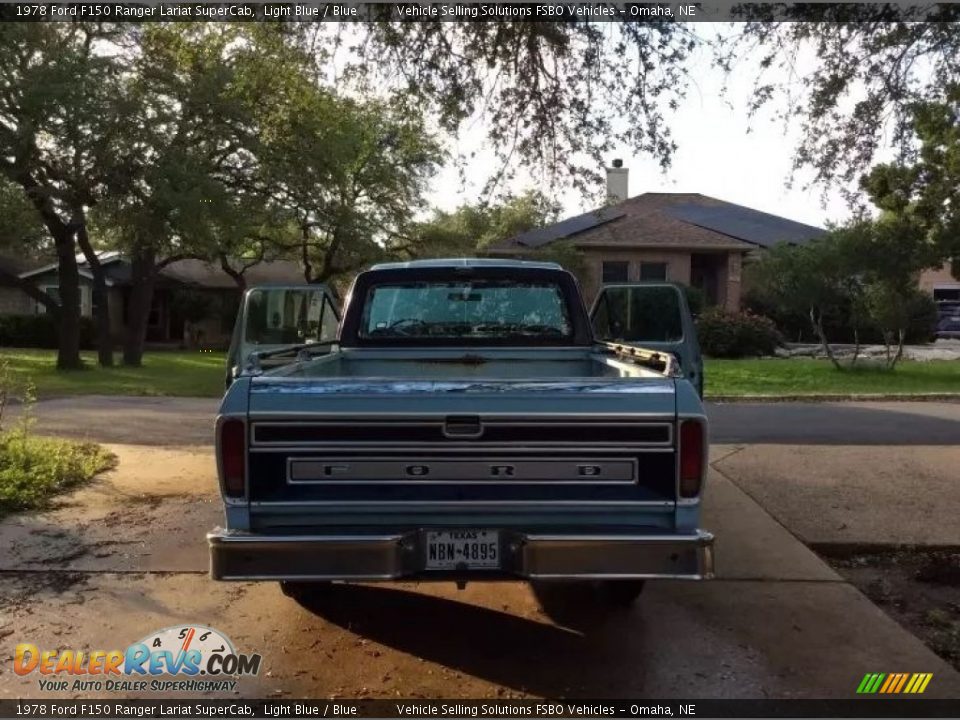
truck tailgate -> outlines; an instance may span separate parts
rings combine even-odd
[[[672,512],[676,500],[675,427],[675,395],[673,381],[664,378],[608,381],[494,381],[298,380],[261,377],[251,383],[248,424],[251,510],[272,514],[343,511],[392,511],[402,507],[517,508],[564,506],[577,510],[591,506],[656,507],[658,512]],[[289,393],[297,393],[296,413],[281,398]]]

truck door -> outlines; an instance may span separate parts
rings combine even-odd
[[[242,373],[251,353],[281,349],[288,346],[310,344],[313,357],[322,353],[325,345],[328,352],[337,339],[340,317],[340,311],[331,290],[326,285],[293,285],[287,286],[271,285],[250,288],[244,294],[235,324],[228,353],[226,386]],[[262,364],[265,368],[276,363],[265,357]]]
[[[597,296],[590,313],[595,337],[600,340],[638,346],[674,354],[678,359],[684,375],[703,398],[703,364],[692,316],[681,287],[668,283],[619,283],[603,286]]]

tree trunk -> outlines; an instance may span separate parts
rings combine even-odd
[[[844,369],[835,356],[830,345],[827,340],[822,324],[822,316],[818,315],[812,307],[809,312],[809,316],[814,332],[818,338],[825,353],[836,369],[840,370]]]
[[[221,252],[218,256],[222,270],[232,278],[236,284],[241,294],[241,296],[246,289],[247,285],[244,273],[236,270],[230,264],[226,254]]]
[[[143,350],[156,277],[156,264],[153,250],[149,248],[138,248],[131,254],[131,289],[128,303],[123,352],[123,365],[138,367],[142,365]]]
[[[888,368],[892,370],[902,357],[905,337],[905,330],[899,328],[898,333],[898,347],[895,355],[888,364]]]
[[[58,333],[58,347],[57,368],[61,370],[68,369],[79,369],[83,366],[79,351],[80,341],[80,319],[81,315],[79,275],[78,265],[76,260],[73,234],[65,231],[54,238],[58,263],[58,274],[60,305],[60,311]]]
[[[89,265],[94,279],[93,292],[93,306],[97,332],[98,358],[99,365],[103,367],[113,367],[113,350],[106,278],[98,257],[89,240],[85,217],[81,210],[78,219],[77,242]]]
[[[76,261],[74,232],[62,220],[53,204],[49,193],[44,190],[32,175],[24,171],[6,175],[22,187],[39,214],[54,241],[58,261],[59,295],[58,331],[59,335],[57,369],[81,369],[82,363],[79,352],[80,332],[80,299],[78,266]]]
[[[52,297],[40,289],[34,284],[28,280],[24,280],[17,275],[4,270],[0,267],[0,280],[18,288],[30,298],[43,305],[47,313],[54,317],[55,321],[59,323],[60,311],[60,306]]]
[[[301,226],[301,260],[304,273],[305,282],[309,284],[313,282],[312,271],[312,267],[309,256],[309,242],[310,230],[309,225],[305,224]]]
[[[849,365],[851,368],[855,366],[859,356],[860,350],[860,346],[859,333],[858,329],[854,328],[854,341],[855,343],[854,352]]]

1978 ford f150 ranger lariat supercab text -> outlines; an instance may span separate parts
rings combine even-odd
[[[457,581],[512,578],[586,580],[600,584],[611,596],[631,600],[647,578],[707,578],[713,574],[713,537],[698,527],[707,463],[707,425],[701,400],[702,366],[690,313],[680,289],[667,283],[605,286],[588,314],[573,276],[553,263],[459,259],[379,265],[355,278],[340,321],[331,294],[321,286],[253,288],[246,294],[229,356],[228,385],[216,423],[216,449],[227,525],[208,534],[212,577],[219,580],[279,580],[289,589],[318,588],[330,580],[447,579]]]

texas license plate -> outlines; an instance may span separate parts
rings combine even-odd
[[[426,531],[426,570],[452,570],[460,568],[471,569],[496,569],[500,567],[499,532],[490,530],[446,530],[442,531]]]

